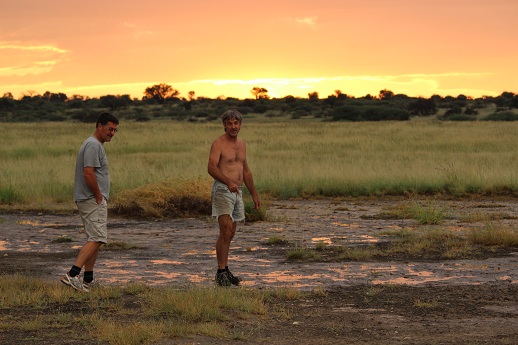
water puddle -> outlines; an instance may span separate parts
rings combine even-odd
[[[0,241],[0,250],[5,251],[7,250],[8,242],[9,241]]]

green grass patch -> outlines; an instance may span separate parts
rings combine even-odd
[[[290,243],[287,239],[276,236],[272,236],[267,239],[266,244],[271,245],[289,245]]]
[[[287,259],[292,260],[308,260],[319,261],[321,260],[321,256],[316,250],[307,248],[297,248],[295,249],[289,250],[286,255]]]

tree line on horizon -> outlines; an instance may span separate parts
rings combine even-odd
[[[410,97],[404,94],[398,94],[386,89],[380,91],[378,95],[366,95],[362,97],[350,96],[337,89],[334,93],[322,99],[317,92],[309,92],[307,98],[288,96],[281,98],[270,98],[267,88],[253,87],[250,91],[252,98],[241,99],[221,96],[214,99],[203,97],[196,97],[195,91],[189,91],[186,97],[180,97],[180,92],[167,84],[157,84],[146,88],[142,99],[132,98],[128,95],[107,95],[96,98],[74,95],[70,97],[63,93],[55,93],[48,91],[42,95],[29,91],[16,100],[10,92],[4,93],[0,100],[0,121],[5,122],[59,121],[76,120],[94,123],[99,112],[107,110],[112,112],[122,119],[146,121],[156,118],[171,118],[177,120],[200,121],[214,121],[227,108],[236,108],[244,114],[256,113],[271,117],[288,115],[292,120],[310,116],[335,121],[371,121],[392,120],[403,121],[415,116],[436,116],[442,120],[464,121],[485,120],[512,121],[518,120],[518,93],[504,92],[498,96],[484,96],[476,99],[465,95],[452,96]],[[479,110],[493,106],[494,111],[483,118],[478,118]]]

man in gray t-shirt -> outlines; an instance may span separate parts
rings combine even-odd
[[[119,122],[117,118],[109,113],[104,112],[99,115],[93,135],[86,139],[79,151],[76,162],[74,184],[74,198],[82,220],[87,237],[87,241],[80,250],[71,270],[60,280],[65,284],[81,291],[87,292],[94,284],[93,270],[98,254],[101,245],[107,242],[107,202],[109,198],[110,182],[107,159],[103,144],[110,141],[116,133]],[[83,267],[85,268],[83,280],[78,279]]]
[[[84,167],[93,167],[98,186],[103,197],[107,200],[109,199],[110,185],[108,166],[108,162],[103,144],[94,136],[91,136],[83,143],[78,154],[75,168],[74,191],[74,195],[75,201],[84,201],[96,197],[88,185],[83,175]]]

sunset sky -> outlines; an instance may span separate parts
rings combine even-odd
[[[165,0],[91,0],[82,2],[59,0],[0,0],[0,96],[9,91],[17,99],[31,91],[41,95],[46,91],[95,97],[128,94],[133,98],[142,98],[145,88],[160,83],[165,83],[180,91],[180,97],[187,97],[189,91],[195,91],[195,96],[251,98],[250,90],[255,86],[266,88],[270,97],[305,97],[315,90],[322,99],[338,90],[352,96],[377,95],[385,89],[415,97],[434,95],[496,96],[505,91],[518,93],[518,0],[267,0],[259,1],[237,0],[193,0],[187,1]]]

